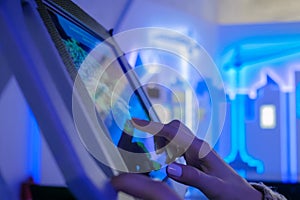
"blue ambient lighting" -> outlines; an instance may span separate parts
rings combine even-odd
[[[29,107],[28,108],[28,152],[27,156],[28,160],[28,169],[29,173],[33,178],[33,179],[36,183],[40,183],[41,169],[41,135],[40,130],[35,117]]]
[[[253,107],[249,108],[247,102],[247,96],[251,98],[255,103],[258,99],[257,94],[258,89],[268,84],[266,77],[270,75],[279,86],[280,96],[278,100],[280,103],[280,108],[278,111],[279,118],[278,125],[280,128],[280,138],[281,178],[283,182],[296,182],[298,173],[297,164],[297,137],[296,120],[300,118],[300,84],[296,77],[296,82],[288,80],[294,80],[295,72],[300,69],[299,65],[293,65],[288,63],[299,63],[300,51],[300,35],[286,36],[281,35],[280,37],[263,37],[253,38],[235,43],[227,48],[222,59],[221,70],[225,84],[227,93],[230,97],[228,101],[231,103],[231,151],[225,159],[225,161],[235,166],[236,162],[246,164],[250,167],[256,167],[256,173],[265,173],[265,167],[263,161],[255,159],[248,154],[246,146],[246,132],[245,124],[247,120],[256,120],[250,109],[254,109]],[[235,169],[239,171],[242,169]]]

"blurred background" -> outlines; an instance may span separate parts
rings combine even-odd
[[[214,128],[208,129],[212,114],[212,99],[208,87],[209,77],[194,77],[193,69],[178,58],[163,52],[141,50],[128,53],[126,57],[133,68],[148,64],[138,75],[142,81],[157,82],[168,78],[168,88],[158,85],[146,85],[145,89],[161,120],[166,123],[175,118],[183,121],[200,137],[207,139],[221,156],[241,175],[250,181],[260,181],[279,184],[292,185],[300,183],[300,13],[300,0],[191,0],[187,1],[177,0],[113,0],[109,1],[97,0],[72,0],[108,30],[112,29],[115,35],[136,28],[155,27],[166,28],[183,34],[195,41],[203,47],[220,73],[224,84],[224,88],[214,87],[216,91],[224,92],[226,99],[213,115],[226,111],[224,123],[213,122]],[[0,92],[0,167],[3,181],[12,192],[18,195],[21,182],[31,176],[36,183],[48,185],[65,186],[64,179],[40,131],[39,127],[15,79],[9,76],[10,72],[1,67]],[[181,50],[186,58],[191,59],[196,56],[194,44],[183,40],[175,34],[165,32],[147,35],[148,42],[158,44],[163,48],[176,48]],[[182,75],[182,78],[173,77],[161,70],[153,62],[169,66]],[[200,194],[190,189],[187,199]],[[221,129],[221,135],[213,133]],[[209,68],[213,64],[207,64]]]

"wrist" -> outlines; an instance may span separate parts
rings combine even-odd
[[[260,199],[267,200],[273,199],[280,200],[286,200],[286,198],[282,195],[274,191],[269,187],[265,185],[262,183],[251,183],[252,187],[258,191],[262,194],[262,198]]]

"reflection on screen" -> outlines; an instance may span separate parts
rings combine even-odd
[[[149,116],[139,96],[133,90],[127,79],[123,77],[124,72],[117,60],[113,59],[115,54],[109,45],[101,44],[102,40],[93,35],[71,21],[56,13],[48,11],[69,53],[81,79],[85,85],[87,90],[95,104],[98,116],[104,123],[109,132],[109,136],[115,145],[127,151],[138,153],[145,153],[145,159],[136,163],[126,163],[130,171],[138,171],[142,167],[147,168],[148,166],[149,170],[158,169],[162,166],[151,157],[154,155],[147,152],[154,152],[154,140],[149,134],[142,132],[134,128],[129,120],[133,117],[150,120]],[[161,172],[151,172],[149,175],[159,179],[163,179],[165,175]],[[99,44],[103,45],[100,52],[91,51]],[[80,68],[83,62],[90,62],[85,65],[90,67]],[[130,94],[128,100],[123,97]],[[90,59],[86,60],[88,54]],[[140,166],[142,162],[144,166]]]

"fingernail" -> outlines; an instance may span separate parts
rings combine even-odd
[[[182,174],[182,169],[179,165],[172,163],[169,165],[168,164],[167,170],[168,174],[172,175],[173,176],[180,177]]]
[[[135,124],[139,126],[147,126],[150,122],[149,121],[143,120],[136,118],[132,118],[133,124]]]

